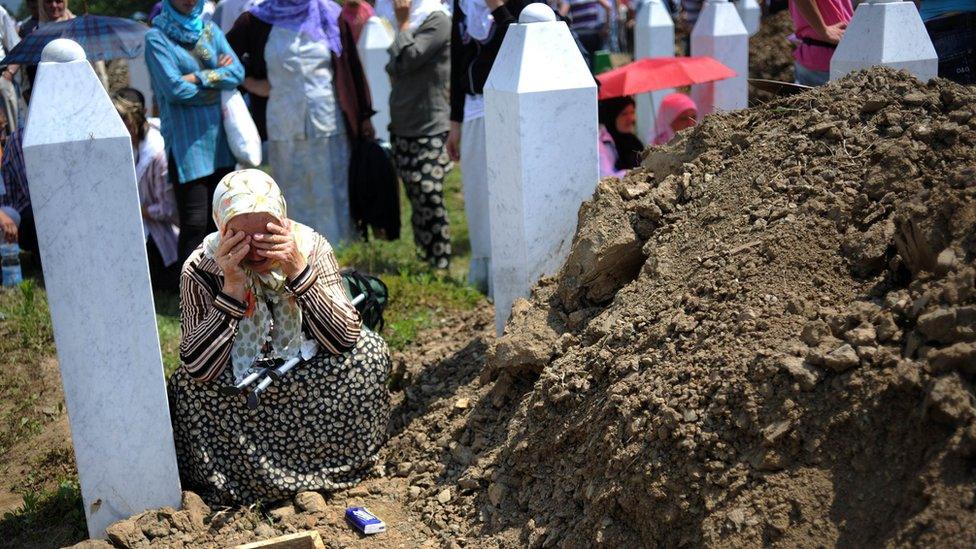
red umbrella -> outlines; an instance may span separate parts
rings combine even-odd
[[[720,80],[737,76],[734,71],[711,57],[699,56],[697,57],[672,57],[644,58],[595,76],[600,83],[599,100],[606,99]]]

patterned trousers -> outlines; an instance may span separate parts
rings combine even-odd
[[[446,132],[435,136],[412,137],[391,136],[396,165],[412,207],[411,219],[415,242],[423,258],[437,269],[448,269],[451,253],[449,225],[443,191],[443,183],[446,173],[452,166],[446,150]]]

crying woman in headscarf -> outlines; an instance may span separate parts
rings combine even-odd
[[[181,319],[180,367],[169,380],[171,411],[181,477],[214,504],[245,504],[289,498],[302,491],[345,489],[359,482],[374,465],[385,437],[389,413],[389,397],[386,384],[390,366],[389,350],[382,338],[362,325],[359,313],[346,293],[331,244],[312,229],[288,217],[286,202],[276,182],[262,171],[250,169],[230,173],[220,181],[214,194],[212,212],[218,231],[209,235],[183,266],[180,283]]]

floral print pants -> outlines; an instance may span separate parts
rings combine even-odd
[[[437,269],[448,269],[451,253],[449,225],[443,191],[444,178],[451,165],[446,149],[447,132],[433,136],[415,137],[391,136],[396,165],[412,207],[412,215],[411,219],[415,242],[423,258]]]

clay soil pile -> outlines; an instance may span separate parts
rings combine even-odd
[[[523,542],[540,545],[631,547],[642,546],[976,546],[976,432],[973,381],[976,370],[976,147],[976,91],[942,81],[925,85],[903,73],[877,69],[756,109],[711,117],[664,149],[651,150],[643,168],[622,181],[607,179],[581,210],[572,252],[559,276],[540,282],[529,301],[519,302],[504,336],[490,352],[488,368],[501,387],[539,376],[510,419],[506,439],[492,456],[492,530],[517,529]]]

